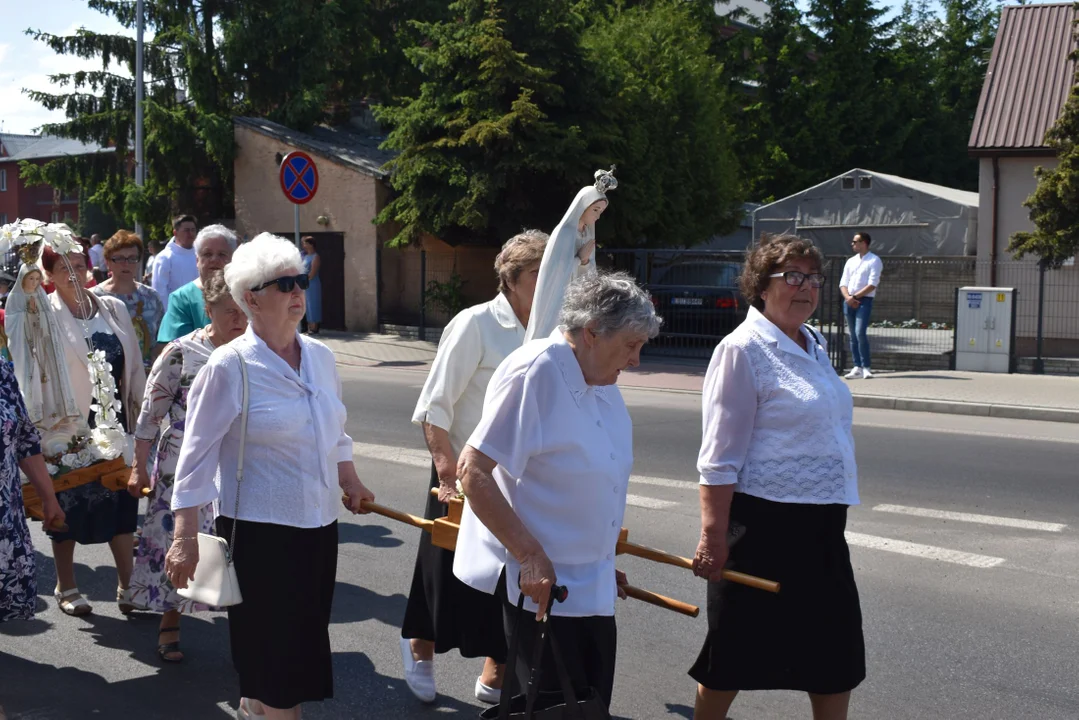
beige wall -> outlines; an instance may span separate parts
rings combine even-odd
[[[999,163],[997,233],[997,287],[1016,287],[1019,292],[1016,335],[1020,354],[1031,355],[1037,324],[1038,272],[1036,260],[1028,257],[1018,262],[1005,250],[1015,232],[1034,230],[1028,210],[1023,204],[1036,188],[1035,169],[1040,166],[1049,168],[1057,166],[1056,158],[1047,156],[1038,158],[1018,158],[1000,157]],[[1047,354],[1074,354],[1079,346],[1070,341],[1079,341],[1079,264],[1047,272],[1046,276],[1044,322],[1044,336],[1047,340]],[[993,171],[991,158],[980,158],[977,285],[990,286],[993,194]]]
[[[345,267],[344,272],[345,327],[352,331],[377,331],[377,298],[376,249],[380,240],[379,230],[372,222],[385,198],[385,190],[379,181],[350,167],[311,153],[319,170],[319,189],[313,201],[300,206],[300,233],[339,232],[344,234]],[[279,185],[277,153],[286,154],[296,148],[242,126],[235,126],[236,159],[234,163],[236,226],[239,236],[250,238],[264,231],[280,231],[294,227],[293,205],[285,199]],[[329,217],[329,224],[321,225],[316,222],[319,216]]]

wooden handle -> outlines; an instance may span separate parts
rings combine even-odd
[[[687,558],[677,556],[654,549],[620,540],[617,544],[616,553],[621,554],[627,554],[685,569],[692,570],[692,561]],[[736,571],[724,570],[722,574],[723,579],[740,584],[778,594],[780,590],[780,583],[764,579]]]
[[[426,531],[431,532],[433,525],[433,521],[422,518],[390,508],[366,500],[361,503],[361,507],[370,512],[384,516]],[[346,504],[350,499],[347,495],[343,495]]]
[[[149,496],[152,492],[151,488],[147,487],[140,489],[140,494],[144,497]]]
[[[691,617],[698,617],[699,613],[699,607],[667,597],[653,593],[631,585],[620,586],[625,592],[628,597],[638,600]]]

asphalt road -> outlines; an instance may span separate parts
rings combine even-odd
[[[854,693],[852,718],[1075,719],[1079,714],[1075,669],[1079,666],[1079,426],[859,409],[855,415],[862,505],[851,510],[848,528],[865,621],[869,677]],[[62,616],[49,595],[55,579],[47,543],[36,527],[42,611],[33,622],[0,624],[0,700],[12,718],[60,720],[70,718],[227,718],[239,692],[230,661],[224,615],[204,614],[184,620],[185,664],[163,666],[154,653],[157,618],[145,613],[123,619],[113,603],[115,574],[105,546],[80,548],[77,555],[79,584],[96,606],[86,620]],[[397,639],[414,561],[417,531],[377,517],[342,519],[339,573],[331,631],[335,655],[335,700],[305,708],[305,718],[382,718],[475,717],[480,707],[470,694],[480,663],[449,655],[438,658],[439,704],[421,707],[403,685]],[[635,426],[635,471],[626,521],[632,540],[685,555],[691,554],[699,531],[694,467],[699,439],[699,396],[651,391],[625,391]],[[358,469],[383,504],[420,513],[428,475],[420,433],[407,422],[424,376],[408,369],[343,369]],[[619,653],[613,712],[624,718],[690,718],[695,684],[684,674],[698,653],[706,623],[628,600],[619,606]],[[635,585],[703,605],[704,585],[687,572],[624,557],[619,563]],[[810,718],[807,700],[795,693],[743,693],[730,712],[733,719]]]

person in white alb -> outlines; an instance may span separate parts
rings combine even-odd
[[[333,353],[324,344],[296,332],[305,311],[306,274],[298,251],[290,241],[264,233],[236,251],[224,274],[230,293],[251,321],[245,334],[214,351],[194,381],[188,395],[184,434],[173,486],[174,538],[166,558],[166,571],[173,586],[182,590],[193,577],[198,561],[199,508],[213,502],[218,536],[229,538],[235,524],[234,565],[243,601],[228,608],[231,649],[242,695],[236,717],[297,720],[301,704],[333,696],[333,673],[328,629],[336,577],[339,502],[355,513],[373,496],[358,478],[352,459],[352,441],[345,431],[346,413]],[[244,383],[239,355],[246,364],[250,391],[243,483],[236,481]]]
[[[502,598],[507,635],[511,634],[519,596],[526,595],[525,609],[541,618],[555,583],[568,587],[568,598],[551,610],[550,633],[557,637],[572,683],[582,694],[593,688],[609,707],[613,688],[616,647],[615,601],[626,578],[615,569],[615,550],[623,519],[629,478],[633,464],[632,422],[616,383],[621,371],[638,365],[641,347],[659,332],[660,321],[647,294],[626,274],[588,274],[569,285],[556,330],[550,337],[529,342],[511,354],[497,369],[487,391],[482,417],[460,457],[457,470],[467,501],[458,537],[454,574],[468,585]],[[522,689],[527,685],[535,635],[535,623],[530,617],[519,626],[520,649],[507,691],[515,675]],[[560,688],[549,651],[544,656],[541,690]]]
[[[151,282],[153,288],[158,294],[164,304],[167,312],[171,294],[181,287],[195,280],[198,276],[196,253],[193,247],[197,232],[196,219],[191,215],[182,215],[175,218],[173,222],[174,235],[162,251],[155,256]],[[167,338],[166,342],[175,338]]]
[[[717,346],[708,368],[702,393],[703,437],[698,461],[702,531],[693,571],[708,581],[708,636],[690,675],[699,683],[694,720],[722,720],[740,690],[784,689],[808,692],[815,720],[846,720],[851,691],[865,679],[865,653],[859,597],[844,533],[848,506],[859,503],[852,423],[852,393],[831,366],[823,337],[804,324],[816,309],[824,282],[822,254],[811,242],[789,234],[765,239],[746,256],[740,289],[751,304],[746,320]],[[779,582],[782,591],[772,594],[721,580],[724,567]],[[728,548],[728,530],[740,525],[745,535]]]
[[[528,230],[508,240],[494,262],[500,291],[494,300],[461,311],[447,326],[412,417],[413,423],[421,426],[432,457],[430,487],[440,489],[437,499],[428,493],[425,517],[432,520],[446,516],[448,500],[456,496],[456,462],[467,440],[479,422],[488,383],[500,363],[523,343],[547,235],[537,230]],[[421,533],[414,574],[401,632],[401,649],[407,687],[423,702],[433,702],[437,695],[433,664],[434,654],[458,649],[463,657],[486,657],[483,673],[476,679],[475,696],[485,703],[499,702],[506,648],[499,601],[460,582],[453,575],[454,552],[433,546],[429,533]]]
[[[854,368],[844,377],[849,379],[872,378],[870,348],[867,332],[874,298],[879,285],[883,267],[881,259],[869,250],[871,238],[867,232],[855,234],[851,244],[856,254],[849,258],[844,267],[839,289],[844,299],[844,310],[847,323]]]

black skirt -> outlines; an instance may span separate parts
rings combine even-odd
[[[865,650],[859,599],[845,536],[847,506],[778,503],[735,492],[731,507],[731,521],[744,524],[747,532],[731,550],[728,568],[780,582],[782,588],[777,595],[725,581],[709,583],[707,600],[708,634],[699,656],[689,674],[704,687],[716,691],[783,689],[829,694],[851,691],[865,679]]]
[[[333,677],[330,642],[328,630],[336,576],[338,549],[338,522],[319,528],[302,528],[240,520],[237,527],[234,562],[243,602],[228,608],[231,654],[239,678],[241,695],[279,709],[288,709],[305,702],[318,701],[333,697]],[[220,515],[216,520],[218,536],[229,538],[234,520]]]
[[[463,584],[453,573],[454,552],[433,546],[430,533],[423,532],[420,538],[413,578],[400,636],[409,639],[420,639],[434,642],[436,654],[456,649],[466,658],[489,657],[504,664],[506,656],[506,641],[502,621],[502,607],[498,598]],[[424,517],[431,520],[444,517],[449,509],[428,493]],[[436,469],[432,464],[430,488],[438,487],[439,483]]]

